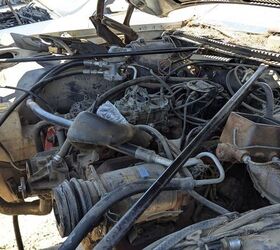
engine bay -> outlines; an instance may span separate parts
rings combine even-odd
[[[110,46],[107,52],[118,56],[99,57],[91,60],[75,60],[59,64],[41,64],[42,68],[27,72],[21,79],[15,89],[15,102],[3,99],[0,107],[0,212],[9,215],[31,214],[42,215],[50,213],[53,208],[60,237],[69,236],[63,249],[74,249],[72,243],[78,241],[75,235],[80,234],[85,249],[108,249],[100,246],[107,234],[150,186],[180,160],[179,171],[173,171],[170,183],[157,183],[162,191],[141,215],[117,245],[117,249],[194,249],[190,247],[206,247],[200,249],[241,249],[241,241],[245,242],[250,225],[235,233],[230,225],[236,220],[242,220],[250,210],[270,212],[271,204],[279,204],[279,151],[280,115],[279,69],[273,62],[268,66],[257,60],[223,53],[199,46],[184,35],[176,33],[165,33],[156,40],[137,39],[124,46]],[[265,234],[275,218],[257,217],[262,220],[251,231]],[[187,226],[199,224],[203,226],[181,236],[176,241],[170,240],[175,231],[182,230]],[[205,232],[207,224],[218,229]],[[234,242],[237,248],[225,248]],[[25,201],[29,197],[38,197],[33,201]],[[186,151],[190,157],[182,159]],[[193,237],[183,241],[186,235]],[[274,213],[279,212],[278,206]]]

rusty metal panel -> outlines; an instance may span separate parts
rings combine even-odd
[[[0,138],[1,142],[5,147],[11,154],[15,162],[28,159],[32,157],[36,152],[35,142],[32,137],[32,131],[28,130],[28,126],[23,129],[21,123],[19,115],[17,110],[10,115],[6,121],[0,128]],[[7,155],[0,148],[0,161],[9,162]],[[7,110],[3,107],[9,107],[9,104],[1,104],[0,115]]]
[[[218,154],[221,154],[221,148],[225,149],[229,144],[231,146],[231,150],[235,155],[241,152],[240,156],[241,155],[247,154],[254,158],[264,160],[271,160],[272,157],[279,155],[280,151],[280,126],[276,123],[272,121],[262,117],[256,115],[244,114],[232,112],[227,121],[221,136],[220,141],[223,143],[219,145],[218,150]]]

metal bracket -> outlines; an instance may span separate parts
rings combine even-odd
[[[105,16],[104,15],[105,0],[99,0],[97,3],[97,8],[96,13],[92,16],[90,18],[91,21],[95,27],[97,35],[101,37],[108,43],[111,45],[116,45],[122,47],[125,45],[121,39],[113,32],[107,27],[109,27],[122,33],[125,35],[125,42],[128,43],[131,41],[136,40],[138,37],[137,33],[130,27],[129,26],[129,22],[131,18],[134,8],[131,4],[127,11],[127,13],[123,24],[116,21]]]

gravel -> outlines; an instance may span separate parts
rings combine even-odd
[[[56,228],[55,221],[53,213],[46,216],[19,216],[19,222],[22,236],[24,244],[25,250],[43,249],[57,249],[57,245],[63,241],[58,232]],[[0,214],[0,249],[10,250],[13,249],[17,249],[13,228],[12,221],[12,217]]]

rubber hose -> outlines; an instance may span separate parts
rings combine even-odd
[[[13,218],[13,224],[15,236],[18,250],[24,250],[24,247],[21,234],[18,220],[18,216],[16,215],[14,215]]]
[[[150,250],[152,249],[157,250],[166,250],[170,249],[186,237],[186,236],[190,235],[198,230],[204,230],[216,227],[228,221],[228,217],[224,216],[220,216],[222,217],[219,217],[208,220],[203,221],[189,226],[179,231],[167,236],[160,240],[153,243],[149,246],[144,249],[146,250]]]
[[[149,133],[155,137],[159,140],[162,146],[167,157],[167,158],[172,160],[173,158],[171,150],[164,136],[156,129],[148,125],[134,125],[144,131]]]
[[[64,242],[60,248],[60,250],[70,250],[75,249],[86,236],[90,232],[98,225],[98,223],[106,211],[114,204],[126,198],[133,196],[133,195],[145,192],[151,185],[153,182],[153,180],[145,180],[125,185],[118,188],[114,190],[108,194],[95,204],[87,213],[73,230],[68,237]],[[163,190],[186,190],[192,189],[190,182],[187,181],[192,179],[191,178],[187,178],[178,180],[173,179],[167,187]]]
[[[258,86],[264,90],[266,98],[266,108],[265,117],[269,118],[273,118],[274,110],[274,99],[273,92],[271,88],[267,83],[263,82],[258,82],[260,83],[255,83],[256,86]]]
[[[269,214],[278,213],[280,212],[280,204],[274,204],[276,205],[267,206],[250,212],[243,215],[237,219],[229,223],[215,231],[212,233],[219,233],[231,230],[233,230],[249,223],[253,221],[255,221],[264,216]]]
[[[219,214],[223,215],[224,214],[230,213],[230,211],[210,201],[198,193],[194,191],[189,191],[189,194],[197,201],[206,207],[214,211]]]

